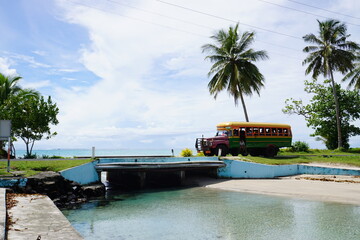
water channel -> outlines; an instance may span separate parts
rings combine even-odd
[[[79,233],[86,239],[164,239],[168,240],[210,239],[301,239],[360,239],[360,206],[312,201],[281,197],[275,197],[257,194],[251,194],[198,187],[193,188],[171,189],[126,193],[109,192],[104,199],[94,200],[82,205],[79,209],[62,211]]]

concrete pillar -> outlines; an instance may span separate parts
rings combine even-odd
[[[180,186],[185,178],[185,171],[183,170],[179,171],[178,170],[175,174],[177,175],[177,179]]]
[[[138,172],[137,174],[139,183],[139,187],[140,189],[144,188],[146,179],[146,172]]]

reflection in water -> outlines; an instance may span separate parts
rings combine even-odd
[[[201,188],[119,194],[109,194],[105,200],[99,200],[84,204],[80,209],[63,211],[65,215],[76,229],[87,239],[327,239],[360,239],[360,206],[316,202],[260,195]]]

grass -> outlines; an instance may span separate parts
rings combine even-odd
[[[360,154],[350,156],[346,156],[326,155],[327,156],[319,155],[313,156],[301,155],[297,155],[297,153],[293,153],[294,156],[280,155],[273,158],[255,157],[250,156],[244,157],[244,159],[242,160],[253,162],[264,164],[275,165],[283,165],[292,164],[309,163],[313,162],[324,163],[334,163],[347,165],[351,165],[355,166],[360,167]],[[297,156],[294,155],[296,154]]]
[[[76,160],[65,160],[35,161],[37,160],[29,161],[11,161],[10,166],[10,172],[17,171],[24,171],[24,176],[27,177],[31,176],[44,171],[52,171],[56,172],[87,163],[93,161],[90,159],[78,159]],[[1,161],[0,164],[0,176],[3,175],[9,175],[9,173],[7,173],[7,161]]]
[[[354,148],[343,151],[335,150],[327,150],[311,149],[307,152],[291,152],[290,148],[284,148],[286,149],[281,149],[278,155],[282,156],[297,155],[333,155],[331,156],[338,155],[356,155],[360,156],[360,148]]]

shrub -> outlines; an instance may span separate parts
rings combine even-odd
[[[295,141],[292,147],[292,148],[294,152],[309,152],[309,145],[305,142],[299,141]]]
[[[205,156],[203,152],[201,151],[202,152],[198,152],[196,156],[199,157],[204,157]]]
[[[25,154],[23,158],[26,159],[37,159],[38,157],[36,153],[32,154]]]
[[[182,150],[180,154],[180,156],[185,157],[189,157],[193,156],[193,154],[192,150],[188,149],[190,148],[186,148]]]

